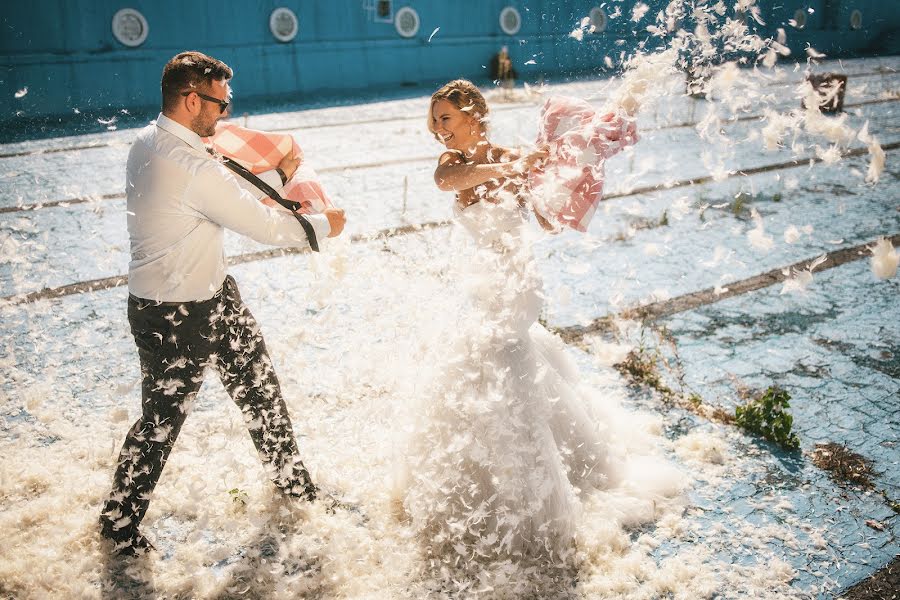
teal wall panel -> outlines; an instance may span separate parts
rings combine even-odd
[[[225,61],[235,69],[234,87],[238,106],[251,106],[254,101],[305,101],[320,96],[443,81],[456,77],[487,78],[490,58],[505,44],[521,77],[554,79],[605,71],[604,60],[609,55],[617,64],[622,51],[630,53],[649,37],[644,28],[666,2],[651,0],[648,16],[638,25],[629,20],[632,2],[567,0],[393,0],[393,14],[406,5],[417,9],[420,19],[419,33],[411,39],[401,38],[392,22],[378,22],[374,17],[374,0],[265,0],[258,2],[228,2],[205,0],[35,0],[20,3],[0,2],[0,126],[49,117],[56,119],[74,114],[74,110],[102,113],[120,109],[151,110],[159,105],[159,78],[163,65],[173,55],[188,48],[204,51]],[[833,57],[899,51],[900,17],[895,0],[760,0],[765,26],[748,19],[748,26],[764,35],[773,35],[778,26],[785,28],[794,57],[804,58],[808,44]],[[137,8],[147,18],[149,34],[143,45],[132,49],[119,43],[112,34],[111,21],[117,9]],[[581,43],[567,36],[592,7],[602,4],[609,13],[618,5],[624,13],[601,34],[586,34]],[[288,43],[277,42],[269,30],[269,14],[281,5],[296,12],[300,34]],[[517,7],[522,19],[521,31],[511,37],[502,31],[498,19],[504,6]],[[807,26],[800,31],[787,24],[798,8],[807,11]],[[856,9],[863,13],[863,29],[850,30],[850,13]],[[14,93],[27,87],[29,93],[17,99]]]

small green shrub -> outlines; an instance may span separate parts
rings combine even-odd
[[[243,490],[239,488],[234,488],[227,491],[231,497],[233,502],[241,506],[245,506],[248,502],[249,498],[248,494]]]
[[[740,192],[735,195],[731,208],[734,215],[738,216],[745,211],[748,203],[752,201],[753,197],[747,192]]]
[[[761,397],[749,401],[735,410],[735,423],[744,429],[775,443],[788,450],[795,450],[799,448],[799,438],[791,432],[793,419],[788,411],[790,396],[786,391],[771,385]]]

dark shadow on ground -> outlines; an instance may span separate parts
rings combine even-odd
[[[287,586],[300,598],[316,598],[329,596],[332,591],[328,579],[324,574],[318,557],[291,551],[290,545],[285,543],[291,535],[290,529],[274,519],[260,528],[242,550],[240,558],[227,567],[227,580],[220,588],[224,591],[212,596],[217,600],[231,600],[268,597],[275,589]]]
[[[101,579],[100,584],[101,598],[105,600],[120,600],[125,599],[134,600],[155,599],[161,596],[153,584],[153,572],[147,555],[138,557],[125,557],[114,555],[104,550],[101,561]]]
[[[869,577],[847,590],[841,597],[847,600],[900,600],[900,554],[887,565]]]
[[[274,590],[289,589],[299,598],[317,598],[330,596],[333,592],[331,583],[323,571],[321,557],[301,551],[291,541],[303,523],[304,517],[291,510],[279,510],[279,505],[274,504],[268,511],[269,518],[248,533],[236,556],[229,557],[212,566],[222,576],[210,598],[216,600],[245,600],[249,598],[265,598],[271,596]],[[153,583],[154,570],[150,556],[124,557],[113,555],[110,548],[103,552],[101,571],[101,597],[105,600],[155,600],[160,598],[187,599],[196,597],[193,589],[183,589],[173,596],[158,588]],[[165,569],[166,559],[156,561],[158,569]]]

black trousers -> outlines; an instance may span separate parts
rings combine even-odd
[[[118,541],[134,538],[148,507],[150,498],[187,415],[202,384],[206,367],[213,367],[233,400],[244,414],[252,440],[277,487],[290,495],[314,499],[316,490],[305,467],[299,458],[297,445],[278,381],[257,322],[242,301],[235,280],[229,275],[215,296],[207,301],[163,304],[130,296],[128,302],[128,318],[140,358],[142,378],[142,414],[129,431],[120,453],[111,494],[103,507],[100,521],[104,535]]]

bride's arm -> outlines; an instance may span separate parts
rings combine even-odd
[[[439,189],[446,191],[460,191],[472,188],[492,180],[511,178],[522,175],[531,169],[537,161],[545,156],[547,152],[536,152],[519,159],[506,162],[479,164],[471,164],[465,163],[461,154],[456,151],[449,151],[441,155],[438,166],[434,174],[434,180]]]
[[[534,206],[533,202],[527,202],[523,193],[527,195],[527,190],[524,181],[514,181],[509,183],[513,187],[513,191],[520,199],[520,205],[524,206],[530,205],[531,210],[540,226],[545,230],[551,233],[558,233],[562,230],[553,223],[542,216]],[[545,146],[540,148],[536,151],[524,157],[529,163],[528,171],[539,161],[547,157],[549,149]],[[507,149],[503,156],[509,160],[519,160],[522,158],[516,151]]]

